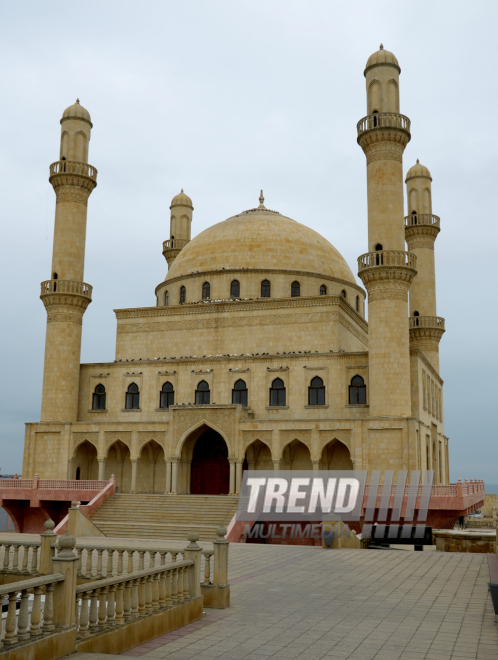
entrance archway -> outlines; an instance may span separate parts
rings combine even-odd
[[[75,453],[73,465],[76,480],[96,480],[98,477],[98,468],[97,451],[93,444],[92,444],[86,440],[79,445]]]
[[[109,448],[105,468],[106,481],[114,474],[116,479],[116,486],[119,492],[130,492],[131,488],[131,462],[129,449],[122,441],[118,440]]]
[[[208,428],[200,435],[195,444],[192,457],[190,490],[192,494],[203,494],[216,495],[229,493],[230,469],[228,458],[228,448],[222,436],[212,429]]]
[[[349,449],[344,444],[337,440],[333,440],[324,447],[321,459],[321,470],[353,470],[354,468]]]

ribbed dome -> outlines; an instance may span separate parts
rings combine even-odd
[[[79,99],[77,99],[75,104],[68,107],[63,113],[62,119],[71,118],[78,118],[86,120],[91,123],[90,113],[80,104]]]
[[[371,55],[368,60],[366,65],[366,69],[372,66],[380,64],[387,64],[385,63],[396,65],[399,69],[399,64],[397,59],[393,53],[384,49],[382,43],[379,50]]]
[[[168,280],[194,272],[226,268],[275,270],[306,271],[334,277],[355,283],[355,279],[347,263],[335,247],[314,230],[276,212],[267,211],[264,207],[244,212],[208,228],[199,234],[185,246],[173,263],[166,278]]]
[[[191,207],[193,210],[192,202],[191,198],[184,193],[182,188],[181,192],[172,199],[170,209],[175,206],[184,206]]]
[[[416,164],[409,169],[407,173],[405,182],[412,178],[419,177],[426,177],[432,179],[430,172],[427,167],[419,163],[418,158]]]

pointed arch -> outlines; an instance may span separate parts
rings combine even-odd
[[[390,112],[399,113],[399,88],[397,82],[393,79],[389,79],[387,86],[387,111]]]
[[[280,469],[295,470],[312,470],[311,454],[310,449],[306,443],[295,438],[285,444],[281,450]]]
[[[251,470],[272,470],[274,466],[272,452],[270,446],[265,442],[259,439],[255,439],[246,446],[244,453],[244,468]]]
[[[165,488],[166,471],[165,454],[163,447],[154,439],[149,439],[142,444],[138,452],[137,477],[137,492],[142,493],[163,493]]]
[[[125,443],[118,439],[109,446],[106,454],[105,477],[108,481],[113,473],[116,478],[116,485],[119,492],[130,492],[131,488],[131,462],[130,449]]]
[[[380,112],[382,103],[382,87],[380,81],[374,78],[370,84],[368,89],[367,96],[368,114],[372,114],[374,112]]]
[[[349,448],[343,443],[336,438],[334,438],[327,443],[323,448],[320,463],[320,469],[325,470],[353,470],[354,468]]]
[[[70,478],[77,478],[76,476],[78,473],[81,480],[93,480],[98,478],[98,467],[97,448],[93,443],[85,439],[77,445],[73,453],[73,474]]]

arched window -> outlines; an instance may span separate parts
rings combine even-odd
[[[383,263],[383,256],[381,253],[380,255],[376,255],[376,260],[375,258],[376,264],[377,265],[382,265]],[[383,248],[382,244],[378,243],[380,244],[376,244],[375,249],[375,251],[380,252],[384,249]]]
[[[77,467],[76,470],[76,474],[75,476],[76,480],[80,480],[81,476],[81,471],[80,467]]]
[[[55,271],[53,274],[53,279],[56,280],[58,279],[58,275]],[[57,289],[57,285],[54,281],[54,291],[55,293]]]
[[[360,375],[355,375],[352,379],[349,388],[349,404],[366,404],[366,387],[364,383],[364,379]]]
[[[232,391],[232,403],[235,404],[239,403],[244,406],[248,406],[248,392],[246,384],[244,380],[240,379],[235,382],[234,387]]]
[[[240,296],[240,284],[238,280],[233,280],[231,283],[230,290],[230,294],[231,298],[239,298]]]
[[[165,409],[169,408],[170,406],[174,405],[174,390],[173,386],[169,381],[163,384],[160,394],[160,408]]]
[[[322,284],[320,287],[320,295],[325,295],[327,294],[327,290],[326,285]]]
[[[299,297],[300,295],[300,286],[299,282],[295,281],[291,283],[291,297]]]
[[[270,390],[270,406],[286,406],[286,391],[283,380],[277,377],[272,383]]]
[[[270,282],[267,280],[263,280],[261,284],[261,297],[270,297]]]
[[[411,216],[412,214],[412,223],[413,225],[417,225],[417,212],[414,210],[413,209]]]
[[[93,395],[92,404],[92,410],[106,410],[106,393],[105,388],[102,384],[98,384],[95,388]]]
[[[181,286],[180,291],[180,301],[179,299],[180,304],[181,304],[185,303],[186,299],[186,288],[185,286]]]
[[[202,286],[202,299],[205,300],[209,300],[210,298],[210,284],[209,282],[205,282]]]
[[[323,381],[320,377],[314,377],[311,381],[310,386],[308,390],[308,405],[325,405],[325,387]]]
[[[356,311],[359,312],[359,297],[357,294],[356,298],[355,307],[356,307]]]
[[[378,110],[374,110],[373,113],[374,117],[373,118],[373,123],[374,127],[377,127],[378,125],[378,117],[376,115],[378,114]]]
[[[205,381],[201,381],[198,385],[195,394],[195,404],[210,404],[210,391],[208,383]]]
[[[346,300],[347,296],[346,292],[343,288],[343,290],[341,290],[341,296],[345,298]]]
[[[413,315],[415,318],[415,325],[418,326],[419,326],[419,319],[420,315],[418,311],[414,311]]]
[[[169,305],[169,293],[170,292],[166,291],[164,297],[164,305],[167,306]]]
[[[139,409],[139,399],[140,395],[138,386],[134,383],[129,385],[126,395],[125,406],[126,409]]]

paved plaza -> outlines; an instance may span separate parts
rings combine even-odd
[[[498,635],[487,587],[489,572],[487,555],[427,552],[358,550],[326,550],[304,547],[231,544],[229,561],[232,605],[228,610],[206,610],[205,619],[117,656],[76,653],[69,657],[76,660],[93,660],[134,657],[180,660],[236,660],[295,659],[316,660],[323,658],[366,660],[436,660],[477,658],[484,660],[496,660],[498,656]]]

